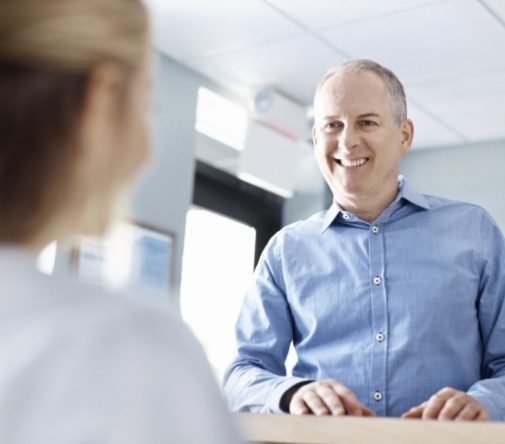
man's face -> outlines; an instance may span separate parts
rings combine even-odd
[[[320,91],[315,103],[315,122],[313,133],[316,160],[323,175],[339,204],[373,198],[378,195],[383,187],[390,188],[396,184],[401,156],[410,149],[413,131],[412,123],[408,120],[399,124],[395,122],[390,106],[390,99],[382,79],[372,71],[347,74],[337,74],[328,79]]]

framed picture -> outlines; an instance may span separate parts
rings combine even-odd
[[[85,282],[102,286],[112,290],[133,290],[141,292],[152,292],[164,295],[169,293],[172,276],[175,238],[172,233],[133,221],[123,221],[116,223],[108,235],[102,238],[81,237],[78,241],[73,256],[73,267],[79,280]]]

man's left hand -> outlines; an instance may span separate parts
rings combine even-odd
[[[425,419],[473,421],[488,421],[490,418],[489,414],[485,407],[476,399],[464,392],[448,387],[440,390],[425,402],[412,408],[407,412],[402,415],[402,418]]]

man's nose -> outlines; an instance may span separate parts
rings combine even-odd
[[[344,151],[351,151],[359,145],[359,137],[355,130],[349,127],[345,127],[340,133],[338,142],[339,148]]]

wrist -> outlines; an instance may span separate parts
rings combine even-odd
[[[310,380],[307,380],[298,383],[294,385],[284,392],[280,400],[280,409],[285,413],[290,413],[290,409],[289,409],[291,401],[296,392],[303,386],[312,382],[314,381]]]

